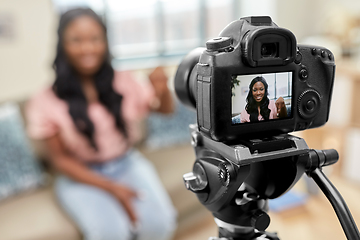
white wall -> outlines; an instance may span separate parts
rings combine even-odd
[[[348,132],[346,142],[347,143],[345,147],[345,159],[343,162],[343,173],[346,178],[358,182],[356,183],[360,183],[360,176],[359,172],[360,166],[359,156],[360,136],[360,129],[358,128],[351,128]]]
[[[277,13],[277,0],[255,0],[257,1],[251,0],[241,0],[240,3],[240,13],[241,17],[254,16],[265,16],[276,17]]]
[[[13,38],[0,41],[0,102],[7,100],[20,100],[26,98],[45,85],[50,84],[53,80],[53,72],[51,66],[53,59],[56,42],[56,31],[57,17],[53,10],[52,5],[50,0],[0,0],[0,14],[7,14],[13,21]]]
[[[235,89],[233,89],[235,96],[232,97],[232,113],[235,114],[240,113],[244,110],[247,103],[246,100],[248,93],[249,86],[251,82],[257,75],[243,75],[239,80],[241,81],[239,86],[236,86]]]
[[[360,11],[360,2],[358,1],[345,0],[341,1],[335,0],[315,0],[317,1],[309,0],[295,1],[283,0],[240,0],[239,8],[241,17],[250,16],[270,16],[275,23],[280,27],[286,28],[293,32],[300,43],[303,38],[311,35],[315,35],[324,32],[323,26],[328,21],[332,19],[335,21],[341,21],[341,19],[336,19],[336,16],[332,17],[332,15],[341,9],[345,8],[358,12]]]

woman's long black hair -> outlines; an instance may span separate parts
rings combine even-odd
[[[53,85],[53,90],[58,97],[66,101],[69,107],[69,113],[78,130],[88,138],[92,146],[96,148],[96,145],[94,139],[94,126],[87,113],[88,104],[82,89],[79,78],[67,59],[63,43],[63,37],[65,29],[72,21],[81,16],[88,16],[96,20],[103,29],[106,39],[106,27],[100,18],[95,12],[88,8],[76,8],[68,11],[61,16],[58,31],[58,42],[55,60],[53,65],[56,75],[55,81]],[[106,55],[103,64],[94,77],[96,89],[98,93],[99,100],[115,118],[117,127],[127,138],[127,133],[125,124],[121,114],[121,108],[122,96],[115,92],[113,88],[114,71],[111,65],[111,59],[108,47],[107,45]]]
[[[245,108],[247,112],[250,116],[250,122],[254,122],[258,121],[258,116],[259,114],[258,109],[258,105],[256,101],[253,96],[253,87],[258,81],[262,82],[265,88],[265,93],[263,98],[260,103],[260,114],[263,116],[264,120],[269,120],[270,113],[271,111],[268,107],[270,101],[268,97],[268,85],[265,79],[264,78],[259,76],[259,77],[254,78],[251,82],[249,86],[249,91],[246,100],[247,100],[247,104]]]

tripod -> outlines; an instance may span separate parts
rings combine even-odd
[[[270,218],[267,213],[268,209],[267,200],[276,198],[291,189],[301,177],[305,173],[315,181],[331,203],[336,213],[348,240],[360,240],[360,234],[348,208],[340,194],[321,170],[322,167],[336,163],[339,157],[337,151],[333,149],[327,150],[315,150],[309,149],[304,139],[285,134],[261,139],[244,139],[230,143],[217,142],[201,134],[198,130],[196,125],[190,125],[193,146],[195,151],[196,157],[192,172],[185,174],[183,178],[187,189],[195,193],[200,201],[213,215],[219,230],[219,238],[209,238],[209,240],[280,240],[275,233],[265,232],[270,223]]]

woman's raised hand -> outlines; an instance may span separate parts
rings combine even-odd
[[[277,109],[277,113],[281,113],[280,112],[283,107],[285,107],[285,103],[283,98],[281,97],[280,97],[276,100],[275,104]]]
[[[156,96],[160,99],[161,99],[165,92],[169,91],[169,90],[167,86],[167,82],[168,78],[166,75],[164,70],[163,67],[157,67],[150,73],[149,78],[149,79],[153,86],[155,91]]]
[[[163,67],[158,67],[153,70],[149,76],[149,79],[153,86],[155,93],[156,98],[154,102],[149,104],[152,109],[162,113],[168,114],[173,112],[174,110],[174,105],[172,95],[169,89],[167,84],[168,78],[165,73]]]
[[[277,113],[278,117],[283,118],[281,117],[285,117],[287,116],[287,112],[284,99],[282,98],[284,97],[280,97],[276,100],[275,104],[277,109]]]

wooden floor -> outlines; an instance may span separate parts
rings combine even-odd
[[[271,224],[267,230],[277,232],[281,240],[318,240],[322,239],[331,240],[337,240],[346,239],[345,235],[342,230],[341,226],[331,205],[323,194],[320,191],[318,195],[309,197],[305,205],[279,213],[274,213],[270,212]],[[357,225],[360,226],[360,184],[355,184],[342,179],[338,177],[331,177],[330,179],[340,192],[347,203],[350,210]],[[211,236],[217,236],[217,228],[210,213],[208,213],[196,224],[186,232],[178,233],[173,240],[206,240]]]

